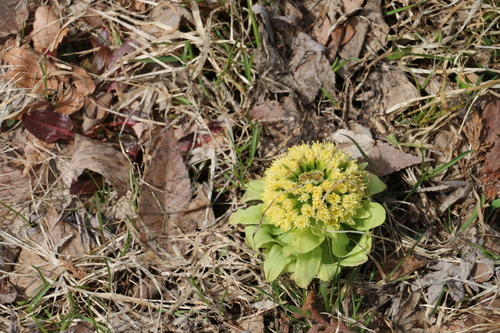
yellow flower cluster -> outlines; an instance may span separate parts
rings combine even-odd
[[[282,230],[287,231],[293,228],[302,229],[310,226],[319,227],[324,223],[336,229],[340,228],[340,223],[354,225],[353,218],[366,196],[366,184],[363,176],[363,172],[355,161],[351,160],[350,155],[337,149],[334,143],[314,143],[310,145],[304,144],[292,147],[284,156],[274,161],[264,174],[264,191],[262,195],[266,217]]]

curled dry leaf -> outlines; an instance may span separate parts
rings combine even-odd
[[[53,111],[45,110],[35,110],[24,114],[21,118],[24,127],[34,136],[40,140],[51,143],[59,139],[68,139],[73,137],[73,125],[71,119],[67,116]]]
[[[82,68],[78,67],[74,67],[72,73],[72,81],[71,88],[69,89],[62,95],[57,104],[55,110],[60,113],[67,115],[69,115],[80,110],[84,106],[85,102],[85,97],[93,93],[95,89],[95,85],[93,81],[86,71]]]
[[[18,87],[23,88],[34,89],[34,92],[38,93],[46,89],[51,90],[56,90],[58,87],[58,80],[49,74],[58,71],[58,69],[51,60],[51,59],[40,54],[32,51],[24,47],[13,47],[3,54],[3,60],[12,67],[5,75],[5,80],[10,80]]]
[[[93,61],[92,60],[91,72],[98,75],[102,74],[106,68],[113,55],[113,53],[111,49],[107,46],[101,46],[97,52],[95,54]]]
[[[61,26],[61,22],[55,13],[52,7],[48,6],[41,6],[36,10],[34,19],[32,37],[35,50],[39,52],[44,52],[48,50],[52,51],[56,49],[58,45],[67,32],[67,28],[60,33]]]
[[[119,145],[115,144],[106,143],[90,139],[80,135],[76,135],[75,140],[75,149],[69,170],[82,169],[87,169],[100,174],[112,185],[117,192],[119,196],[125,195],[129,187],[129,171],[130,165],[129,161],[120,149]]]

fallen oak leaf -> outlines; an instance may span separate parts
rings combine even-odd
[[[49,143],[54,142],[59,139],[68,139],[73,137],[73,125],[71,119],[66,115],[52,111],[46,110],[36,110],[23,114],[21,118],[22,123],[25,128],[38,139]]]

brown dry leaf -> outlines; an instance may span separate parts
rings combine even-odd
[[[331,24],[327,16],[323,13],[322,12],[315,22],[312,28],[311,34],[315,39],[317,42],[325,46],[326,46],[330,36],[329,37],[328,32],[331,26]]]
[[[181,17],[178,10],[178,5],[168,2],[163,2],[157,3],[157,5],[152,12],[147,22],[154,22],[142,26],[142,30],[152,34],[162,33],[163,34],[169,34],[175,32],[178,28],[180,23]]]
[[[190,202],[185,215],[186,220],[190,222],[187,222],[194,225],[200,230],[206,230],[215,223],[215,218],[213,210],[211,206],[211,201],[208,196],[209,186],[206,184],[198,184],[197,188],[196,195]]]
[[[293,78],[295,82],[291,82],[302,103],[305,105],[311,104],[315,99],[319,91],[322,87],[325,88],[332,98],[336,96],[335,83],[335,75],[331,68],[329,63],[325,56],[321,53],[316,53],[306,58],[302,64],[298,66],[294,73]]]
[[[84,106],[85,102],[85,97],[93,93],[95,89],[95,85],[93,81],[86,71],[82,68],[78,67],[74,67],[73,72],[71,88],[66,91],[61,97],[58,102],[55,108],[56,112],[64,114],[69,115],[80,110]]]
[[[13,285],[9,284],[3,284],[5,285],[0,285],[0,304],[9,304],[15,301],[15,300],[17,296],[17,291]]]
[[[5,74],[5,80],[11,80],[18,87],[31,89],[36,87],[35,92],[38,93],[46,89],[51,90],[56,90],[58,86],[58,82],[56,78],[52,76],[45,77],[42,70],[42,66],[46,73],[52,73],[58,71],[58,69],[52,62],[50,58],[44,58],[41,54],[33,52],[25,47],[13,47],[3,54],[3,60],[9,65],[13,67]]]
[[[58,101],[54,111],[62,114],[69,115],[73,114],[75,112],[79,111],[84,105],[84,97],[77,90],[73,89],[69,89],[64,93]]]
[[[20,204],[31,199],[32,190],[30,184],[29,172],[25,172],[25,167],[24,163],[17,161],[21,159],[21,155],[15,154],[14,146],[17,150],[22,149],[25,138],[25,135],[20,135],[20,131],[16,131],[13,133],[3,133],[1,138],[10,141],[14,144],[8,146],[1,144],[2,152],[0,155],[0,199],[6,205]],[[0,204],[0,217],[3,217],[12,212],[11,210]],[[21,144],[22,146],[18,147],[17,143]]]
[[[284,112],[281,107],[281,103],[275,100],[268,100],[263,103],[255,106],[250,109],[248,116],[251,119],[255,119],[267,121],[280,120],[284,116]]]
[[[337,148],[342,150],[347,153],[348,153],[355,159],[362,158],[363,154],[359,150],[358,148],[350,138],[352,138],[367,156],[371,153],[375,144],[375,140],[373,139],[369,128],[368,128],[356,123],[350,123],[351,130],[344,129],[340,129],[336,131],[327,138],[337,143]]]
[[[500,98],[493,96],[488,103],[485,108],[482,115],[483,123],[483,128],[485,135],[484,141],[494,144],[492,148],[487,152],[482,172],[482,178],[485,188],[485,193],[488,199],[493,199],[499,195],[500,191],[500,136],[499,138],[500,130]]]
[[[364,0],[344,0],[342,1],[343,5],[343,10],[345,14],[351,13],[359,9],[361,9],[361,7],[363,4]]]
[[[365,39],[370,27],[370,23],[365,19],[361,19],[358,17],[351,17],[348,22],[350,26],[354,28],[355,33],[348,43],[347,43],[340,49],[339,54],[343,59],[358,58],[365,44]],[[342,39],[343,39],[344,34],[343,32]]]
[[[365,86],[369,91],[364,98],[360,98],[364,103],[362,116],[367,119],[374,114],[385,114],[387,110],[396,105],[411,99],[420,97],[420,95],[414,84],[412,84],[403,72],[396,70],[391,70],[383,68],[380,68],[371,72],[366,81]]]
[[[139,228],[140,232],[139,238],[144,243],[152,246],[157,244],[169,253],[174,255],[178,249],[184,254],[187,249],[185,244],[179,244],[167,238],[185,233],[193,233],[196,229],[196,225],[186,220],[185,213],[190,204],[192,195],[191,184],[187,168],[180,153],[177,140],[174,135],[174,129],[170,127],[161,133],[151,157],[150,163],[147,169],[138,203],[139,207],[139,217],[142,224]]]
[[[377,140],[373,150],[368,156],[370,164],[366,169],[378,175],[385,175],[393,173],[412,165],[422,163],[422,157],[415,156],[404,152],[383,141]],[[424,161],[433,161],[433,159],[425,158]]]
[[[41,6],[36,10],[34,19],[32,37],[35,50],[39,52],[44,52],[48,50],[52,51],[56,49],[58,45],[68,30],[66,28],[63,32],[59,33],[61,28],[61,22],[55,13],[52,7],[48,6]]]
[[[83,255],[86,251],[78,232],[63,220],[60,219],[61,215],[54,207],[51,207],[38,227],[27,230],[27,237],[38,247],[34,247],[35,252],[27,248],[22,249],[17,262],[20,268],[17,272],[20,275],[14,275],[11,282],[27,296],[32,296],[43,283],[43,282],[37,271],[33,269],[33,266],[39,269],[45,278],[53,279],[65,271],[64,267],[54,255],[56,253],[72,256]]]
[[[256,315],[241,321],[239,324],[240,327],[246,331],[254,333],[264,333],[265,331],[264,316],[262,315]],[[232,330],[234,331],[232,332],[242,332],[240,331]]]
[[[19,2],[18,0],[11,0],[7,1],[0,1],[0,38],[8,36],[10,34],[15,34],[19,33],[23,26],[26,26],[26,21],[29,16],[29,10],[26,8],[18,8]]]
[[[406,258],[398,268],[398,266],[403,259],[404,258],[398,257],[394,258],[390,258],[382,265],[382,269],[384,273],[388,278],[391,273],[393,274],[390,277],[390,281],[395,280],[401,277],[406,277],[410,275],[417,270],[425,266],[429,262],[426,260],[421,260],[411,255]],[[379,276],[375,278],[381,278]]]
[[[369,20],[370,24],[370,29],[369,38],[366,39],[366,46],[364,46],[372,51],[369,52],[377,52],[381,50],[386,46],[388,41],[387,37],[390,30],[390,27],[386,24],[382,10],[382,0],[369,0],[363,9],[363,13],[365,17]],[[356,28],[356,32],[358,31]]]
[[[84,137],[80,135],[75,135],[74,154],[69,168],[70,170],[83,169],[87,169],[101,174],[114,188],[117,192],[119,196],[125,195],[129,187],[129,176],[130,162],[122,152],[117,144],[106,143]]]
[[[103,122],[105,119],[108,113],[107,109],[110,107],[113,96],[110,92],[99,91],[88,96],[85,100],[85,105],[83,118],[82,131],[84,134],[91,130],[91,128]]]

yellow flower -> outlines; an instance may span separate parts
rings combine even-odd
[[[287,231],[293,228],[302,229],[309,227],[319,227],[326,225],[335,229],[339,229],[341,223],[350,225],[354,223],[353,218],[366,196],[366,183],[363,176],[365,172],[360,169],[357,163],[351,159],[350,155],[337,149],[334,143],[313,143],[312,145],[304,144],[292,147],[284,156],[274,161],[272,165],[266,170],[264,177],[264,190],[262,197],[264,204],[266,217],[282,230]]]

